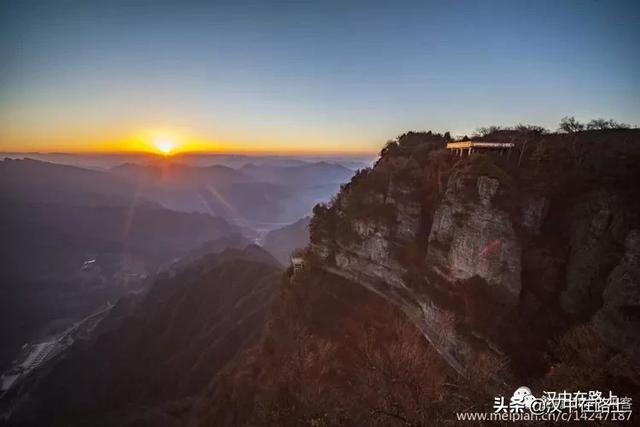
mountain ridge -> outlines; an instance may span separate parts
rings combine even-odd
[[[273,294],[280,280],[281,269],[270,255],[255,245],[250,245],[243,249],[227,249],[217,254],[212,254],[173,274],[161,274],[145,296],[130,304],[121,303],[119,309],[104,321],[106,325],[94,339],[76,345],[50,368],[51,372],[40,378],[30,398],[21,403],[13,418],[18,423],[37,425],[44,419],[54,421],[54,425],[66,425],[70,423],[114,423],[120,425],[140,422],[140,416],[152,425],[172,418],[164,409],[172,402],[179,406],[204,387],[218,370],[257,339]],[[68,384],[72,385],[63,396],[58,392]],[[31,405],[39,408],[35,419]]]

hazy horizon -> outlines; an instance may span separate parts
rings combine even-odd
[[[166,155],[156,151],[128,151],[124,150],[118,151],[38,151],[12,151],[0,150],[0,155],[26,155],[30,154],[51,155],[103,156],[147,156],[170,159],[185,156],[244,156],[251,157],[255,156],[270,157],[301,157],[305,158],[310,157],[346,157],[344,158],[374,157],[378,155],[380,150],[384,144],[377,149],[369,152],[361,152],[319,151],[240,151],[177,151]]]

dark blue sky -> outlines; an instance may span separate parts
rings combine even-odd
[[[330,150],[375,151],[387,140],[406,130],[449,130],[454,134],[471,133],[477,127],[495,124],[535,123],[554,129],[562,116],[574,115],[581,119],[609,117],[634,124],[640,123],[640,1],[387,1],[275,1],[192,2],[142,1],[4,1],[0,9],[0,149],[92,149],[164,132],[214,149],[279,150]]]

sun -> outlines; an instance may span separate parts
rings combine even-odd
[[[176,144],[174,140],[170,138],[164,137],[156,138],[153,143],[157,150],[158,150],[165,155],[169,155],[175,150]]]

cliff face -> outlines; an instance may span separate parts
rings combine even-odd
[[[446,154],[436,135],[425,134],[418,145],[410,137],[388,146],[373,169],[359,173],[330,206],[317,208],[311,227],[312,253],[328,271],[362,284],[400,307],[457,372],[463,373],[484,353],[509,356],[517,369],[544,368],[544,347],[547,341],[567,329],[567,325],[589,322],[609,346],[636,356],[640,336],[638,318],[640,290],[637,266],[638,174],[632,165],[639,157],[639,131],[628,131],[608,134],[554,135],[524,134],[514,140],[516,147],[508,156],[478,154],[460,159]],[[454,329],[436,328],[452,316],[456,319]],[[525,341],[519,334],[530,335]]]
[[[504,295],[515,303],[518,299],[521,289],[521,262],[522,250],[512,222],[509,213],[492,202],[497,193],[506,191],[501,187],[499,180],[486,176],[472,177],[456,174],[450,178],[444,198],[434,215],[434,220],[428,240],[427,256],[425,260],[426,266],[448,281],[465,280],[476,276],[486,281],[489,286],[499,289]]]
[[[602,294],[602,305],[593,318],[595,328],[601,336],[606,337],[608,343],[617,350],[629,352],[635,360],[640,360],[640,343],[638,339],[638,332],[640,328],[640,294],[637,289],[640,282],[640,231],[636,229],[628,233],[625,240],[625,251],[623,257],[607,277],[605,287]]]
[[[574,208],[570,231],[570,245],[572,249],[567,260],[567,270],[566,274],[567,286],[562,295],[563,308],[571,313],[588,316],[602,304],[602,295],[605,288],[608,275],[619,261],[623,253],[625,240],[630,231],[631,212],[625,209],[626,204],[616,192],[599,190],[591,192],[583,197]]]

